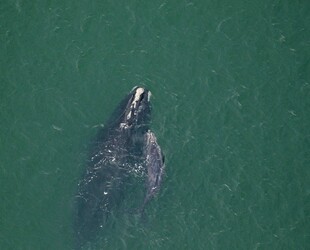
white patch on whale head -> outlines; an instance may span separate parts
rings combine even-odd
[[[141,100],[142,102],[142,95],[146,93],[147,92],[147,101],[148,102],[150,101],[151,93],[152,92],[148,91],[142,87],[134,87],[132,90],[133,97],[131,99],[130,103],[128,103],[127,110],[125,116],[125,121],[120,124],[120,128],[122,129],[126,129],[130,127],[130,126],[128,123],[129,120],[133,118],[132,117],[137,115],[140,110],[139,111],[140,107],[139,107]]]
[[[143,93],[145,92],[144,88],[139,87],[139,88],[136,89],[134,97],[130,107],[130,111],[127,115],[127,120],[129,120],[131,118],[132,114],[132,110],[135,110],[137,108],[138,104],[138,103],[141,98],[140,98]]]
[[[137,105],[137,103],[140,99],[140,96],[146,91],[142,88],[140,87],[136,89],[136,91],[132,104],[135,109]]]

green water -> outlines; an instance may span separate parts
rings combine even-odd
[[[112,249],[310,249],[310,243],[310,60],[310,2],[305,0],[247,1],[52,1],[24,1],[2,0],[0,4],[0,225],[0,249],[72,249],[72,201],[80,175],[85,166],[88,144],[96,133],[98,124],[103,124],[123,96],[135,85],[145,86],[152,91],[153,114],[152,127],[166,156],[166,174],[161,192],[147,209],[148,219],[146,224],[132,224],[120,221],[110,226],[101,246]]]

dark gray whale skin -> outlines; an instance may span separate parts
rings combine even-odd
[[[92,148],[87,168],[78,185],[78,190],[75,199],[74,228],[75,233],[76,249],[80,249],[88,242],[93,241],[96,237],[100,228],[104,227],[113,208],[118,206],[125,188],[124,184],[133,167],[136,160],[144,157],[145,135],[149,129],[150,116],[151,112],[150,99],[150,93],[147,89],[140,87],[135,87],[121,102],[115,110],[103,129],[99,132],[96,140]]]

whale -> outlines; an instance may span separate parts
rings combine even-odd
[[[123,195],[126,190],[126,184],[128,179],[132,173],[141,172],[141,177],[146,170],[146,166],[141,170],[141,165],[145,165],[145,136],[149,130],[151,111],[151,106],[150,102],[151,92],[143,87],[135,87],[123,99],[112,113],[111,116],[98,133],[91,147],[89,157],[86,168],[79,182],[74,201],[74,219],[75,249],[81,249],[87,243],[94,241],[101,228],[104,228],[110,215],[117,206],[121,203]]]
[[[146,205],[158,192],[161,185],[162,180],[164,171],[165,170],[164,155],[157,141],[155,134],[149,129],[145,134],[145,143],[144,150],[145,160],[145,164],[147,171],[147,181],[146,185],[147,189],[143,204],[139,210],[143,213]]]

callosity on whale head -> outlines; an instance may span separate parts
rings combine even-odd
[[[121,118],[120,127],[122,129],[137,129],[143,131],[141,132],[146,132],[147,130],[150,119],[151,108],[150,101],[151,92],[144,88],[140,87],[135,87],[129,94],[126,99],[128,99],[127,103]]]

